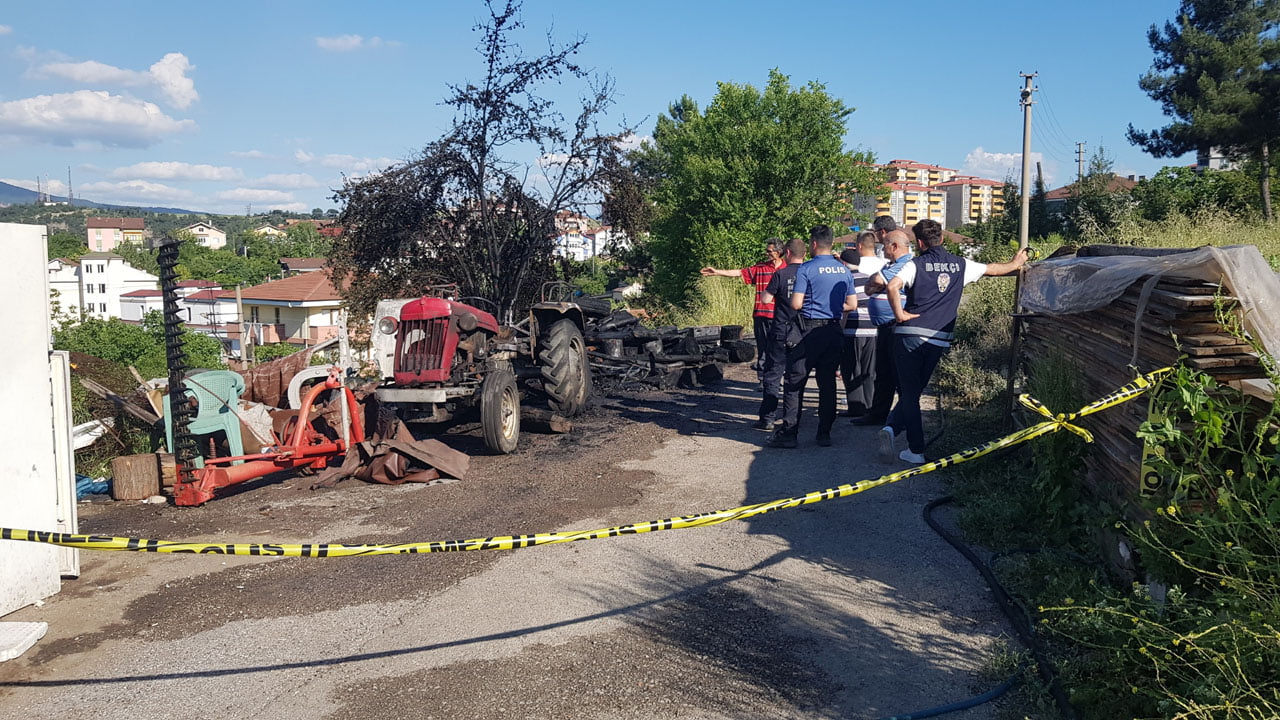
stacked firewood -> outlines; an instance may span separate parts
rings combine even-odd
[[[1129,382],[1138,374],[1175,364],[1181,357],[1188,366],[1199,369],[1223,383],[1266,376],[1252,348],[1221,325],[1219,313],[1238,317],[1237,302],[1218,285],[1191,278],[1160,277],[1145,299],[1141,295],[1147,278],[1141,278],[1111,303],[1093,311],[1064,315],[1036,315],[1023,319],[1023,360],[1031,361],[1057,353],[1080,369],[1085,400],[1101,397]],[[1085,482],[1099,496],[1127,504],[1138,491],[1143,443],[1135,437],[1139,425],[1148,418],[1149,398],[1144,397],[1083,419],[1079,424],[1094,433],[1095,443],[1085,452]],[[1029,372],[1035,373],[1035,362],[1026,362]],[[1069,412],[1076,408],[1051,408],[1057,412]]]

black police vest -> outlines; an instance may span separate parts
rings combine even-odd
[[[912,261],[915,266],[916,274],[912,286],[908,290],[904,311],[920,316],[897,326],[895,334],[920,336],[939,345],[948,346],[954,335],[954,329],[964,283],[966,260],[937,246],[930,248]]]

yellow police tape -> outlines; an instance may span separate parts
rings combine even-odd
[[[1055,415],[1042,404],[1026,395],[1020,396],[1019,403],[1048,419],[1001,438],[904,471],[795,497],[723,510],[586,531],[567,531],[461,540],[383,544],[355,544],[195,543],[103,536],[66,534],[0,527],[0,539],[35,542],[81,549],[255,556],[338,557],[514,549],[660,531],[708,526],[857,494],[873,488],[961,463],[1064,429],[1079,435],[1087,442],[1092,442],[1092,435],[1087,430],[1071,424],[1073,420],[1119,405],[1147,391],[1159,377],[1169,372],[1169,367],[1144,375],[1114,392],[1087,405],[1075,413]]]

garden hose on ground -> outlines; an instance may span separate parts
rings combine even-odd
[[[1023,643],[1032,654],[1041,678],[1048,688],[1063,717],[1072,719],[1076,716],[1050,662],[1034,635],[1030,620],[999,582],[987,564],[970,548],[940,525],[932,516],[933,510],[940,506],[955,501],[951,495],[932,500],[923,510],[923,519],[933,530],[974,565],[987,583],[1001,610],[1005,615]],[[907,717],[930,717],[921,713],[897,717],[901,720]],[[1016,676],[1005,682],[1010,685]],[[986,699],[998,697],[999,693]]]
[[[1064,718],[1074,718],[1075,714],[1047,658],[1036,641],[1023,606],[1008,594],[984,561],[966,545],[939,525],[932,517],[933,510],[940,506],[954,501],[953,496],[944,496],[929,503],[923,510],[923,518],[930,527],[975,566],[988,585],[1000,608],[1035,659],[1038,670]],[[927,709],[890,717],[885,720],[917,720],[969,709],[1000,697],[1017,683],[1019,675],[1014,674],[989,691],[967,699]],[[938,440],[945,432],[944,396],[939,392],[937,396],[938,429],[926,442],[926,447]]]

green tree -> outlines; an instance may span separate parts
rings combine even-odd
[[[851,213],[854,194],[884,196],[883,175],[872,166],[874,158],[869,152],[843,150],[847,118],[854,111],[816,82],[793,88],[787,76],[774,69],[763,91],[749,84],[719,83],[717,93],[703,113],[688,95],[673,104],[658,119],[652,144],[641,148],[641,159],[659,179],[651,196],[655,206],[650,246],[655,262],[654,289],[671,301],[684,299],[703,265],[741,266],[760,261],[764,238],[806,236],[810,227],[823,223],[838,227]]]
[[[1006,177],[1002,188],[1003,212],[991,220],[991,235],[994,241],[1003,243],[1018,240],[1021,210],[1021,194],[1015,181],[1010,177]]]
[[[89,252],[83,237],[66,232],[54,232],[48,236],[47,247],[48,259],[63,258],[75,261],[82,255]]]
[[[1276,31],[1280,24],[1280,0],[1182,0],[1177,17],[1160,28],[1152,25],[1147,37],[1155,56],[1153,67],[1138,83],[1173,121],[1163,128],[1143,132],[1129,125],[1128,140],[1156,157],[1173,157],[1191,151],[1219,148],[1232,157],[1250,157],[1258,162],[1259,194],[1264,218],[1272,219],[1270,183],[1270,149],[1280,137],[1280,121],[1276,109],[1280,101],[1280,39]]]
[[[135,366],[144,377],[163,377],[167,375],[161,314],[154,310],[145,317],[142,326],[126,323],[117,318],[103,319],[89,317],[76,324],[64,324],[54,330],[54,348],[84,353],[124,366]],[[184,330],[182,337],[188,358],[188,365],[194,368],[219,369],[225,367],[221,359],[221,344],[213,337]]]
[[[1133,211],[1133,201],[1128,191],[1117,187],[1112,161],[1106,152],[1105,147],[1100,146],[1091,157],[1084,177],[1074,185],[1072,195],[1067,201],[1066,220],[1067,231],[1074,237],[1090,239],[1105,240]]]
[[[1161,221],[1174,214],[1191,215],[1203,210],[1219,209],[1242,217],[1256,211],[1257,181],[1241,171],[1224,171],[1206,170],[1199,172],[1189,167],[1166,167],[1149,179],[1139,182],[1132,191],[1138,213],[1146,220]]]
[[[1028,233],[1030,238],[1041,239],[1056,231],[1054,219],[1049,213],[1047,205],[1047,192],[1039,164],[1037,164],[1032,196],[1029,202],[1029,212]]]

